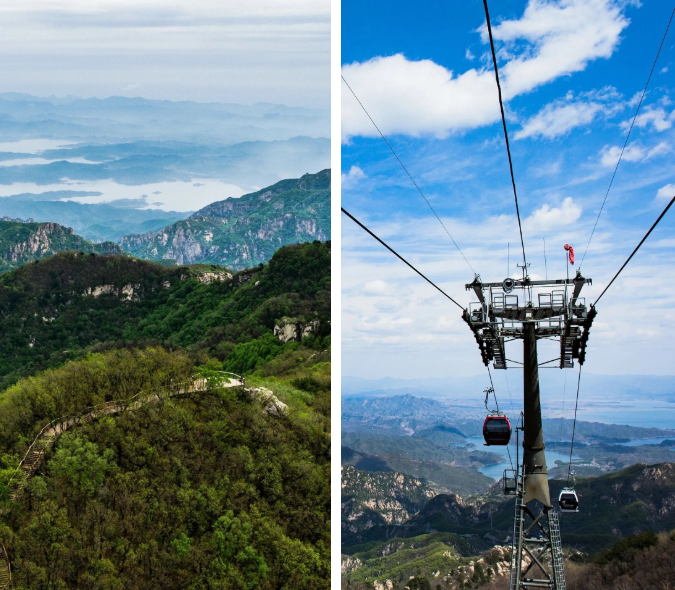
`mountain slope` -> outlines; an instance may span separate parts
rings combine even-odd
[[[563,545],[572,546],[583,551],[596,551],[615,542],[624,536],[644,531],[663,531],[675,528],[675,462],[648,466],[640,463],[614,473],[592,478],[579,478],[575,487],[580,501],[580,514],[563,514],[561,528]],[[373,541],[382,541],[393,536],[410,537],[433,531],[475,535],[489,539],[491,543],[506,543],[512,533],[514,500],[501,495],[497,484],[490,494],[465,498],[453,494],[440,494],[429,500],[419,511],[400,527],[374,526],[351,536],[343,536],[343,546]],[[551,497],[556,499],[566,480],[550,480]],[[346,546],[342,551],[351,553]]]
[[[313,243],[285,247],[277,251],[267,265],[232,275],[220,267],[199,266],[169,267],[124,256],[104,256],[66,252],[32,263],[0,276],[0,388],[15,381],[18,377],[80,357],[92,346],[110,342],[163,342],[213,356],[236,372],[255,369],[255,359],[264,351],[269,358],[294,345],[292,341],[285,344],[273,334],[276,326],[294,324],[320,347],[330,333],[330,243]]]
[[[14,587],[47,590],[57,588],[138,590],[200,588],[328,590],[330,583],[330,385],[317,388],[312,393],[294,388],[298,376],[317,381],[330,375],[330,354],[310,356],[300,349],[288,367],[262,367],[274,377],[261,381],[288,406],[284,416],[270,415],[250,394],[253,390],[210,387],[207,391],[156,401],[72,426],[58,438],[18,499],[8,500],[7,481],[30,442],[44,424],[63,414],[80,415],[93,405],[124,399],[137,392],[151,392],[185,382],[195,370],[194,362],[184,351],[150,348],[108,350],[22,380],[0,394],[0,540],[11,558]]]
[[[56,223],[27,223],[16,221],[0,220],[0,272],[5,272],[18,267],[28,262],[40,259],[62,251],[74,250],[104,254],[122,254],[121,248],[112,242],[105,242],[101,244],[94,244],[75,234],[73,229],[62,226]]]
[[[352,533],[369,528],[374,525],[400,524],[408,520],[411,515],[419,511],[425,502],[435,495],[421,480],[396,472],[371,472],[359,470],[350,465],[342,465],[342,527]]]
[[[236,198],[230,198],[212,204],[198,211],[188,219],[180,221],[160,231],[122,237],[120,244],[124,249],[142,258],[152,260],[174,259],[180,264],[199,262],[223,265],[238,270],[266,262],[277,249],[285,245],[315,240],[324,241],[330,238],[330,170],[324,170],[316,174],[307,174],[299,179],[284,180],[262,190]]]

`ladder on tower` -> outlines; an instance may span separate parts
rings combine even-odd
[[[523,497],[523,482],[521,474],[517,472],[516,479],[517,489],[516,489],[514,521],[511,558],[510,581],[510,590],[518,590],[519,581],[518,570],[518,561],[517,556],[520,551],[523,520],[522,521]]]
[[[561,368],[572,368],[574,365],[573,361],[578,351],[581,332],[579,328],[575,326],[570,326],[569,331],[561,336],[561,356],[560,358]]]
[[[555,590],[566,590],[566,584],[564,572],[564,567],[559,520],[559,516],[557,511],[551,510],[548,515],[549,521],[550,536],[555,586]]]

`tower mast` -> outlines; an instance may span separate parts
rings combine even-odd
[[[596,314],[595,307],[587,308],[580,294],[583,284],[591,284],[591,279],[584,278],[579,271],[573,279],[534,281],[529,279],[527,268],[523,268],[523,280],[515,280],[508,277],[501,283],[482,283],[478,275],[466,288],[475,292],[478,301],[471,304],[463,316],[476,338],[483,362],[487,367],[491,362],[495,369],[507,369],[505,340],[523,340],[523,459],[515,474],[516,485],[513,490],[516,496],[511,573],[511,590],[542,588],[565,590],[565,581],[558,515],[551,504],[542,421],[538,367],[537,340],[544,338],[560,338],[559,368],[571,368],[575,358],[583,365],[590,327]],[[519,301],[514,289],[522,289],[523,301]]]

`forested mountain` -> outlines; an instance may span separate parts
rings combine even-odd
[[[122,253],[121,248],[112,242],[106,242],[99,244],[94,244],[75,234],[73,228],[63,227],[56,223],[31,223],[7,220],[0,220],[0,273],[16,268],[28,262],[40,259],[62,251],[75,250],[105,254],[113,254]]]
[[[330,587],[330,241],[281,247],[267,264],[236,273],[210,265],[170,267],[123,256],[68,251],[30,263],[0,276],[0,541],[11,561],[13,587],[35,590],[78,589],[230,588],[234,590],[316,590]],[[27,477],[17,466],[34,439],[51,420],[64,416],[82,417],[56,439],[16,497],[10,479]],[[227,388],[220,385],[220,370],[245,375],[245,385]],[[94,415],[90,407],[122,409]],[[197,379],[208,385],[202,389],[186,388]],[[143,403],[119,403],[135,395]],[[157,397],[160,391],[175,392],[169,397]],[[0,575],[5,564],[0,554]]]
[[[186,353],[156,348],[120,349],[97,353],[19,382],[0,395],[0,514],[0,539],[11,559],[15,587],[42,590],[57,588],[121,588],[152,590],[159,588],[230,588],[238,590],[325,589],[329,587],[330,536],[329,517],[330,495],[330,391],[329,354],[316,351],[313,360],[302,350],[288,351],[250,378],[252,384],[269,387],[288,406],[287,416],[275,417],[263,412],[260,403],[233,389],[217,389],[148,405],[83,424],[64,433],[17,501],[10,501],[3,487],[27,444],[45,423],[62,413],[79,412],[93,403],[124,398],[133,392],[153,390],[189,378],[195,362]]]
[[[122,248],[141,258],[152,260],[175,260],[180,264],[200,262],[219,264],[238,270],[266,262],[277,249],[285,245],[309,241],[330,239],[330,169],[314,174],[306,174],[299,179],[284,180],[262,190],[236,198],[230,198],[210,204],[190,217],[161,230],[144,234],[123,236],[120,242]]]
[[[267,350],[270,359],[283,345],[272,333],[282,318],[290,318],[320,341],[330,333],[330,243],[316,242],[281,248],[266,265],[232,275],[221,268],[208,266],[168,267],[120,255],[112,256],[66,252],[32,263],[0,276],[0,386],[14,382],[18,377],[80,357],[88,347],[113,341],[154,341],[184,347],[196,354],[202,352],[224,361],[229,369],[240,372],[255,368],[257,350]]]
[[[465,498],[451,494],[440,494],[427,501],[419,512],[400,525],[372,518],[370,527],[361,527],[356,531],[349,530],[349,520],[343,522],[343,558],[351,580],[372,586],[375,581],[384,585],[389,578],[396,589],[403,588],[411,576],[417,575],[443,583],[441,588],[456,588],[459,578],[475,589],[486,581],[487,565],[497,572],[498,553],[503,557],[502,547],[509,547],[513,521],[514,499],[500,495],[497,485],[490,494]],[[653,465],[635,465],[618,472],[593,478],[579,478],[575,486],[580,500],[580,514],[563,514],[561,522],[563,546],[591,554],[596,554],[632,535],[648,531],[656,533],[675,529],[675,463]],[[382,477],[369,479],[369,486],[385,485],[371,492],[372,498],[370,504],[377,508],[375,500],[388,495],[388,484]],[[461,573],[459,565],[469,566],[470,559],[460,560],[460,556],[475,556],[492,547],[498,552],[482,556],[481,574],[470,580],[476,571],[477,557],[473,557],[474,565]],[[564,484],[565,480],[551,480],[551,496],[556,498]],[[508,570],[507,558],[499,568]],[[361,503],[368,506],[368,499],[361,497]],[[503,588],[498,584],[493,588]]]

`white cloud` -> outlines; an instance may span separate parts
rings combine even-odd
[[[552,207],[546,204],[533,212],[524,222],[524,230],[528,233],[538,233],[565,226],[575,223],[580,218],[582,211],[582,207],[574,202],[571,197],[567,197],[563,201],[560,207]]]
[[[675,184],[668,184],[658,189],[656,197],[658,199],[668,199],[672,198],[675,194]]]
[[[549,176],[553,176],[558,175],[561,171],[563,162],[562,157],[560,159],[541,164],[530,168],[529,172],[533,177],[537,178],[541,178]]]
[[[661,142],[649,150],[639,145],[630,145],[625,148],[623,155],[622,160],[633,162],[645,161],[651,158],[665,153],[670,151],[670,147],[667,142]],[[601,164],[606,167],[615,167],[621,152],[621,148],[618,146],[604,146],[601,152]]]
[[[365,283],[363,288],[364,292],[369,295],[386,295],[390,293],[390,287],[385,281],[381,280],[375,280]]]
[[[353,188],[357,184],[359,180],[366,178],[366,175],[360,167],[356,166],[352,166],[348,173],[341,173],[341,188],[346,189]]]
[[[511,97],[529,91],[560,76],[584,70],[590,60],[610,57],[619,42],[621,32],[630,23],[621,12],[621,4],[608,0],[562,0],[555,2],[540,0],[530,0],[521,19],[503,21],[492,30],[495,39],[514,44],[524,40],[531,44],[530,49],[510,61],[502,68],[505,78],[505,95]],[[488,41],[486,28],[482,27],[481,31],[484,41]]]
[[[660,132],[670,128],[672,124],[673,113],[668,113],[661,107],[655,108],[651,107],[646,109],[638,115],[635,121],[635,126],[643,128],[651,124],[654,130]],[[627,130],[630,126],[631,122],[630,120],[622,123],[622,129]]]
[[[564,135],[574,128],[591,123],[599,115],[610,116],[623,109],[625,105],[621,102],[621,96],[614,87],[607,86],[598,90],[581,93],[577,97],[570,91],[563,97],[548,104],[524,123],[522,129],[516,132],[514,138],[519,139],[530,137],[539,137],[552,138]]]
[[[601,103],[580,101],[575,103],[555,102],[547,105],[527,121],[520,130],[515,133],[515,139],[521,139],[529,137],[539,137],[552,138],[564,135],[574,128],[591,123],[597,114],[605,108]]]
[[[474,60],[476,56],[473,54],[469,48],[467,48],[465,54],[465,58],[470,61]]]
[[[347,64],[342,67],[342,73],[350,86],[385,134],[400,133],[415,136],[430,134],[440,138],[447,136],[450,130],[471,128],[491,123],[499,117],[499,109],[493,75],[488,72],[471,69],[456,78],[452,72],[430,60],[411,61],[401,54],[386,57],[377,57],[362,63]],[[378,136],[377,132],[347,87],[343,83],[342,102],[342,127],[343,137],[362,136]]]
[[[430,135],[443,138],[453,131],[483,126],[498,120],[499,114],[494,77],[491,69],[470,69],[459,75],[429,60],[410,61],[402,53],[344,65],[341,70],[346,80],[385,134]],[[618,44],[621,32],[628,24],[618,4],[611,0],[560,0],[556,2],[530,1],[521,19],[503,21],[493,29],[495,37],[504,43],[510,58],[500,69],[505,99],[512,98],[564,75],[583,70],[589,61],[610,56]],[[342,130],[344,139],[354,136],[376,136],[377,132],[347,88],[343,84],[342,103]],[[486,43],[485,31],[481,30]]]

